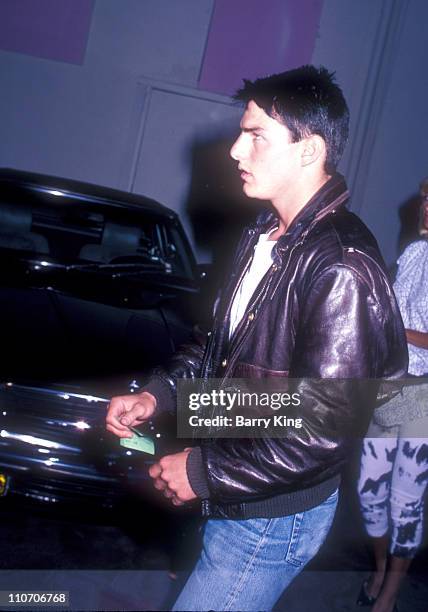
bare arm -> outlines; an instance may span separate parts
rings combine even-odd
[[[406,336],[408,343],[420,348],[428,349],[428,333],[424,332],[417,331],[412,329],[406,329]]]

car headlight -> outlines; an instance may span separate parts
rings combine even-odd
[[[8,489],[9,479],[9,478],[6,474],[0,473],[0,496],[2,496],[6,495]]]

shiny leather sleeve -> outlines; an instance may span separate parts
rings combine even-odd
[[[148,391],[156,397],[157,401],[157,412],[174,412],[176,408],[176,402],[177,380],[182,379],[193,379],[199,377],[202,362],[207,342],[207,337],[203,338],[199,335],[194,342],[182,345],[179,349],[164,366],[155,368],[152,372],[147,384],[144,385],[143,390]]]
[[[367,425],[370,416],[365,409],[374,398],[367,397],[368,387],[364,379],[379,376],[388,371],[389,363],[402,364],[402,371],[390,371],[390,376],[404,375],[406,364],[406,356],[392,358],[391,353],[402,350],[405,345],[401,320],[395,309],[395,301],[381,294],[390,291],[380,271],[364,262],[359,262],[358,270],[351,266],[340,264],[329,266],[300,293],[301,309],[289,377],[306,377],[297,384],[302,401],[297,415],[303,419],[302,429],[288,428],[284,438],[254,439],[218,439],[202,445],[202,456],[211,497],[220,501],[248,501],[312,486],[338,473],[346,458],[351,438]],[[319,378],[332,378],[328,385]]]

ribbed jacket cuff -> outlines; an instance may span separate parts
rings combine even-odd
[[[202,499],[206,499],[210,497],[210,492],[208,488],[207,480],[205,475],[201,451],[200,447],[194,447],[189,454],[187,458],[186,467],[187,476],[192,489],[197,496]]]
[[[155,376],[149,379],[148,383],[141,388],[139,392],[147,392],[152,394],[156,399],[156,414],[167,412],[175,412],[175,398],[170,386],[160,378]]]

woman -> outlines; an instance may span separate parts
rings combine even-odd
[[[423,519],[423,498],[428,479],[428,447],[427,418],[399,418],[397,424],[385,422],[375,413],[374,420],[364,441],[358,490],[366,530],[371,537],[375,556],[376,569],[362,586],[357,605],[372,605],[372,612],[390,612],[397,610],[396,601],[401,583],[421,542]],[[428,242],[425,238],[428,234],[428,178],[421,183],[421,200],[419,234],[424,238],[410,244],[399,259],[397,276],[394,288],[406,330],[409,353],[409,375],[418,376],[428,375]],[[406,387],[404,398],[416,397],[428,399],[428,387],[424,385],[419,387]],[[409,399],[409,410],[416,403]],[[427,402],[418,400],[418,408]]]

